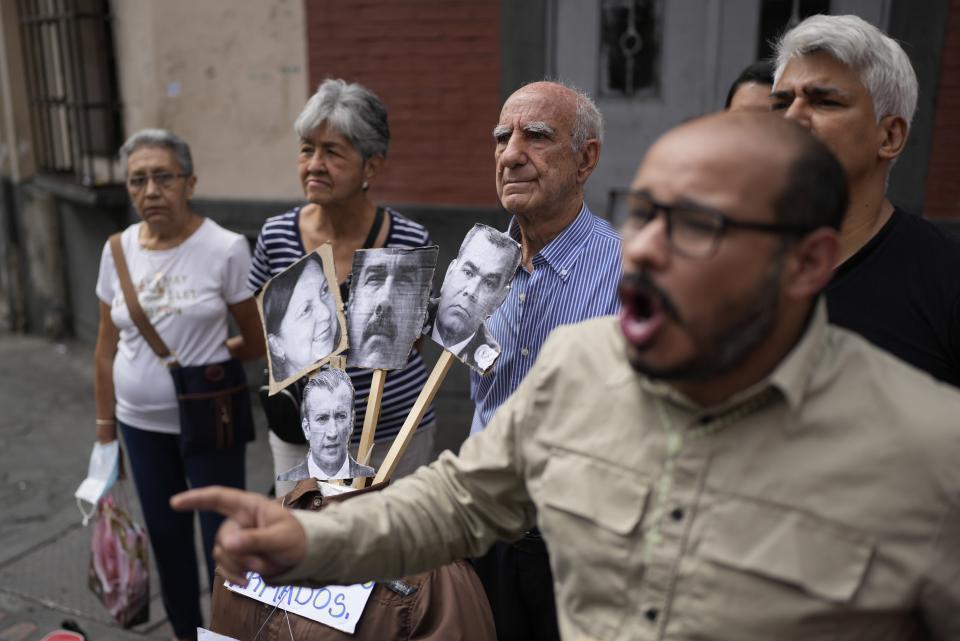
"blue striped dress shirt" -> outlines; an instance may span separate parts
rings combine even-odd
[[[500,344],[502,351],[491,372],[483,377],[471,371],[471,396],[476,405],[470,433],[482,430],[490,420],[498,407],[514,392],[532,366],[548,334],[559,325],[576,323],[589,318],[617,313],[620,308],[617,287],[622,271],[619,235],[608,222],[593,215],[584,204],[577,218],[533,258],[533,269],[530,273],[523,267],[518,269],[513,279],[510,292],[501,306],[487,321],[487,328]],[[510,234],[519,241],[519,229],[515,220],[510,223]]]

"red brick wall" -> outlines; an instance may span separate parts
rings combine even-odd
[[[306,0],[306,35],[311,93],[325,77],[339,77],[367,85],[387,104],[392,141],[386,169],[372,189],[375,199],[390,202],[487,206],[497,204],[494,180],[492,129],[499,115],[500,73],[500,0]]]
[[[924,210],[927,217],[960,218],[960,0],[952,0],[942,60],[933,131],[933,137],[929,161]]]

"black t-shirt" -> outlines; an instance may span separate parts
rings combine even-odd
[[[960,239],[920,217],[895,209],[890,219],[870,241],[837,269],[826,291],[829,318],[832,323],[856,332],[874,344],[912,365],[947,383],[960,387]]]

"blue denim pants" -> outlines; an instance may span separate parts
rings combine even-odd
[[[186,457],[181,456],[178,435],[148,431],[120,422],[120,426],[159,575],[163,603],[176,637],[195,638],[197,626],[202,625],[198,579],[198,559],[195,551],[193,513],[174,512],[168,502],[172,496],[191,487],[222,485],[243,489],[245,485],[245,442],[229,449],[211,451]],[[207,571],[207,589],[211,589],[215,564],[212,554],[215,535],[224,518],[215,513],[201,512],[199,516]]]

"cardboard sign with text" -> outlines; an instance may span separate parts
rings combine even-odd
[[[227,581],[224,586],[234,592],[299,615],[352,635],[370,597],[374,582],[346,586],[330,585],[323,587],[287,586],[273,586],[266,584],[257,573],[247,572],[248,584],[245,588]]]

